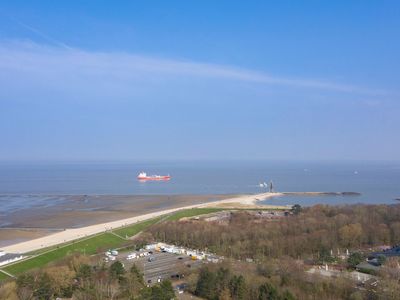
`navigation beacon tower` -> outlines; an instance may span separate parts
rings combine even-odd
[[[269,182],[269,192],[272,193],[274,192],[274,186],[272,180]]]

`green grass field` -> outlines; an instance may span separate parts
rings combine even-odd
[[[62,247],[67,246],[71,244],[71,242],[67,242],[65,243],[59,244],[57,245],[44,248],[40,249],[30,252],[27,253],[27,255],[32,256],[40,255],[40,254],[54,250],[56,250]],[[95,236],[93,235],[92,237],[88,236],[90,237],[81,238],[73,241],[75,242],[73,243],[77,243],[81,241],[86,240]],[[99,235],[98,233],[96,236]]]
[[[176,221],[182,218],[187,217],[192,217],[207,214],[216,212],[224,210],[225,209],[219,208],[194,208],[192,209],[182,210],[175,213],[171,215],[164,220],[169,221]]]
[[[6,271],[14,275],[17,275],[26,271],[37,268],[41,267],[49,263],[63,258],[68,255],[78,252],[90,255],[91,254],[95,254],[99,247],[104,248],[112,248],[120,246],[124,241],[124,240],[112,234],[108,233],[104,233],[85,240],[82,240],[68,245],[39,255],[35,257],[3,268]]]
[[[164,216],[161,216],[156,218],[147,220],[136,224],[124,227],[114,230],[112,231],[115,233],[123,237],[131,237],[137,234],[145,229],[150,226],[158,222],[164,218]]]

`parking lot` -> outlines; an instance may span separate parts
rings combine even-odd
[[[194,260],[189,256],[184,254],[180,255],[171,253],[158,252],[154,251],[153,253],[146,256],[128,260],[127,258],[130,253],[122,253],[118,255],[117,259],[123,263],[126,270],[129,270],[134,263],[141,269],[144,274],[144,279],[147,284],[151,284],[159,282],[166,279],[177,279],[182,278],[182,275],[187,274],[192,268],[198,268],[202,264],[202,260]]]

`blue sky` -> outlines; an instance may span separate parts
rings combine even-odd
[[[0,160],[127,160],[194,159],[256,159],[325,160],[357,159],[368,160],[399,160],[400,70],[400,3],[396,1],[101,1],[1,1],[0,15]]]

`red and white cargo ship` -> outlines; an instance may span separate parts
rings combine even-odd
[[[149,180],[156,181],[170,180],[171,178],[171,176],[169,175],[147,175],[147,173],[143,172],[141,172],[137,177],[138,180],[143,181],[151,181]]]

